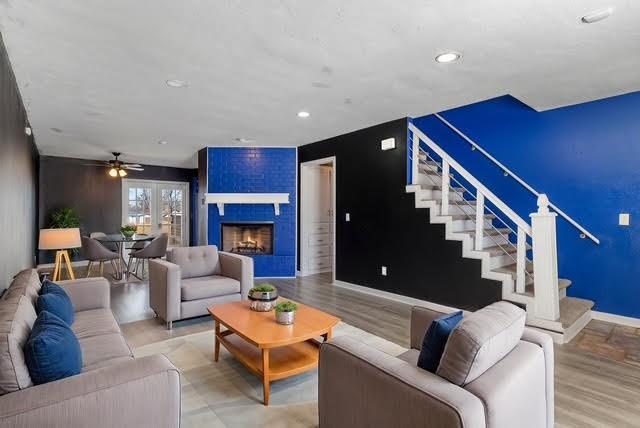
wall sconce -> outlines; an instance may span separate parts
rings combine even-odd
[[[394,149],[395,147],[395,138],[387,138],[389,139],[382,140],[381,143],[381,148],[383,151],[388,150]]]

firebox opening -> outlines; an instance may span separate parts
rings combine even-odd
[[[245,255],[273,255],[273,243],[274,227],[273,223],[221,223],[222,251]]]

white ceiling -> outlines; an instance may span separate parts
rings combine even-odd
[[[640,0],[348,0],[165,0],[143,1],[117,0],[0,0],[0,27],[42,154],[107,160],[112,149],[125,153],[123,160],[194,168],[196,151],[204,146],[234,145],[237,137],[256,139],[255,145],[297,146],[404,116],[418,116],[509,93],[538,110],[542,110],[640,90]],[[578,19],[587,12],[605,7],[615,7],[611,18],[588,26]],[[449,50],[463,52],[462,61],[445,65],[434,62],[435,54]],[[191,84],[186,88],[168,88],[166,79],[183,79]],[[309,120],[295,117],[300,109],[312,112]],[[158,140],[169,140],[168,145],[157,145]]]

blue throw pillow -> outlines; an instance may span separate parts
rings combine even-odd
[[[444,315],[433,320],[424,337],[422,346],[418,360],[417,366],[430,372],[435,373],[437,369],[449,336],[453,330],[463,318],[463,312],[460,311]]]
[[[70,327],[62,319],[45,310],[40,312],[34,324],[30,335],[25,345],[24,350],[25,361],[31,378],[34,384],[42,384],[75,375],[80,373],[82,368],[82,355],[79,342]]]
[[[43,311],[48,311],[54,314],[71,326],[74,321],[74,307],[66,291],[60,286],[48,280],[45,280],[41,288],[40,295],[37,300],[36,305],[37,314]]]

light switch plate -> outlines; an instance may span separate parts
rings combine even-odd
[[[387,276],[387,268],[386,266],[382,266],[381,269],[381,275],[383,276]]]
[[[629,226],[630,224],[630,214],[628,213],[620,213],[619,216],[619,225],[624,226]]]
[[[351,214],[347,213],[345,215],[345,220],[346,222],[350,222],[350,215]]]

